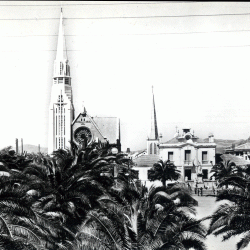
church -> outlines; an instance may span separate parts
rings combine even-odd
[[[71,142],[73,142],[77,145],[88,144],[92,142],[108,142],[110,146],[114,148],[117,152],[121,152],[120,129],[120,120],[116,117],[92,117],[87,113],[86,108],[79,114],[75,117],[74,109],[72,87],[69,62],[67,58],[66,47],[63,24],[63,14],[61,9],[59,28],[56,58],[54,62],[54,71],[49,110],[49,127],[48,150],[49,154],[59,149],[71,148]]]

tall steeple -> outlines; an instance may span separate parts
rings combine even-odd
[[[66,45],[66,43],[64,35],[63,21],[63,17],[62,8],[61,10],[59,28],[58,38],[57,49],[56,58],[54,62],[54,77],[58,77],[60,76],[65,77],[69,77],[70,75],[70,69],[68,63]]]
[[[49,131],[48,152],[51,153],[56,150],[61,149],[69,148],[71,140],[71,127],[74,116],[74,111],[72,99],[72,92],[70,72],[70,68],[68,64],[66,49],[66,44],[64,35],[63,22],[63,14],[61,9],[58,38],[56,58],[54,62],[54,72],[50,106],[49,115]]]
[[[153,89],[153,85],[152,88],[152,96],[153,104],[151,114],[151,132],[149,140],[150,139],[157,140],[159,138],[158,133],[157,121],[156,114],[155,103]]]
[[[147,154],[150,155],[158,155],[159,150],[158,149],[159,139],[157,123],[156,113],[155,104],[153,89],[153,85],[152,88],[152,102],[151,119],[151,131],[150,136],[147,141]]]

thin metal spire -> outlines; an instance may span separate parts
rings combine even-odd
[[[154,98],[153,85],[152,87],[152,92],[153,100],[153,104],[151,116],[151,134],[150,139],[155,139],[157,140],[159,138],[158,133],[157,120],[156,115],[155,102]]]

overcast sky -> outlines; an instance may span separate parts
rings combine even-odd
[[[250,3],[246,2],[133,2],[86,2],[62,1],[67,51],[71,72],[74,104],[76,115],[82,110],[82,101],[91,116],[115,116],[121,119],[122,149],[140,150],[146,147],[146,140],[150,130],[152,98],[152,84],[154,88],[159,133],[163,134],[163,142],[171,139],[175,133],[177,126],[180,131],[183,127],[190,127],[198,137],[205,138],[212,132],[217,139],[247,139],[250,135],[250,107],[249,103],[250,65]],[[50,94],[53,74],[53,65],[55,57],[61,5],[59,1],[0,1],[0,62],[1,82],[0,103],[1,119],[0,148],[14,144],[16,138],[23,139],[25,144],[47,146],[48,138],[48,121]]]

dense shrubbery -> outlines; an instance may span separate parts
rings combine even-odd
[[[57,150],[52,156],[39,154],[18,155],[10,148],[3,149],[0,154],[0,249],[75,249],[168,249],[205,249],[204,241],[206,232],[200,221],[194,219],[194,207],[197,203],[184,188],[175,184],[172,188],[164,186],[157,188],[153,187],[149,190],[135,179],[136,174],[131,168],[131,160],[123,154],[112,155],[107,145],[93,144],[84,149],[78,149],[73,145],[71,150]]]

